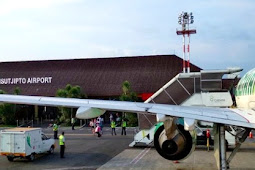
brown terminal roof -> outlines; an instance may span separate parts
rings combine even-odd
[[[56,92],[59,88],[64,88],[67,84],[78,85],[82,87],[82,92],[86,94],[90,97],[103,97],[118,96],[122,94],[121,84],[127,79],[131,84],[132,90],[138,94],[145,93],[153,93],[163,86],[167,82],[176,75],[182,71],[182,59],[174,55],[151,55],[149,56],[138,56],[113,58],[79,59],[66,60],[34,61],[12,62],[4,62],[0,63],[0,78],[20,78],[43,77],[52,77],[51,83],[36,83],[24,84],[20,83],[16,84],[0,84],[0,89],[4,90],[8,93],[13,93],[15,87],[19,87],[21,90],[21,94],[28,95],[32,95],[55,96]],[[191,63],[191,71],[200,71],[201,69]]]

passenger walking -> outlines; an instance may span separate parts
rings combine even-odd
[[[97,126],[97,119],[95,117],[93,121],[94,123],[94,133],[95,135],[95,130]]]
[[[123,132],[125,136],[126,134],[126,130],[127,122],[125,118],[122,120],[122,130],[121,135],[123,135]]]
[[[101,134],[103,134],[103,125],[104,119],[103,118],[99,116],[98,118],[99,122],[98,120],[101,131]]]
[[[121,123],[121,118],[119,114],[120,113],[116,113],[116,126],[120,126],[121,125],[120,121]]]
[[[59,140],[60,150],[60,158],[66,158],[64,157],[65,145],[65,141],[64,132],[61,133],[63,134],[59,136]]]
[[[116,124],[114,120],[111,121],[112,134],[113,136],[113,132],[116,136],[116,131],[115,130]]]
[[[99,138],[100,136],[101,138],[101,129],[98,123],[96,124],[95,133],[97,133]]]
[[[58,139],[57,134],[58,136],[58,126],[55,122],[53,125],[54,139]]]
[[[89,124],[91,128],[91,131],[94,135],[95,132],[94,128],[95,130],[94,123],[94,122],[92,118]]]
[[[110,119],[110,123],[113,119],[113,114],[111,113],[109,119]]]
[[[76,130],[74,128],[75,121],[75,118],[72,118],[71,121],[72,126],[72,130]]]

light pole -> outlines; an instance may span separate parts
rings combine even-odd
[[[190,34],[196,34],[196,30],[195,29],[191,29],[190,30],[189,25],[194,23],[194,17],[191,11],[191,13],[186,12],[182,12],[180,15],[179,13],[178,22],[181,26],[182,24],[182,29],[180,30],[177,29],[176,33],[178,34],[176,35],[183,35],[183,73],[187,72],[186,71],[186,46],[185,35],[189,36],[188,37],[187,51],[188,55],[187,64],[187,71],[189,74],[190,70]]]

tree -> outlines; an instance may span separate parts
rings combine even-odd
[[[6,92],[5,91],[0,89],[0,94],[5,94]]]
[[[21,93],[21,89],[19,87],[15,87],[14,92],[15,95],[19,95]],[[17,109],[17,105],[15,103],[14,107],[14,111],[16,114]]]
[[[16,104],[10,104],[7,103],[0,105],[0,115],[4,124],[14,124],[17,122],[15,121],[16,115],[17,109],[18,109]],[[16,95],[20,94],[21,91],[19,87],[16,87],[14,90],[14,94]],[[0,90],[0,94],[5,94],[6,92],[2,90]]]
[[[19,87],[15,87],[14,92],[15,95],[19,95],[21,93],[21,89]]]
[[[80,86],[76,85],[77,86],[72,86],[71,84],[67,84],[65,88],[63,89],[58,89],[56,95],[57,97],[72,98],[87,98],[87,96],[81,92],[81,90]],[[61,113],[60,117],[58,121],[61,122],[65,122],[69,124],[70,124],[72,116],[73,117],[74,117],[73,110],[73,108],[67,108],[61,107],[59,108]]]
[[[15,115],[14,104],[9,104],[7,103],[0,106],[0,113],[2,118],[2,122],[7,125],[13,124],[12,125],[16,123],[15,120]]]
[[[121,96],[120,95],[120,100],[123,101],[137,101],[138,99],[137,95],[136,93],[132,91],[131,86],[131,84],[127,80],[122,83],[122,90],[123,92]],[[124,116],[122,116],[129,120],[128,121],[129,126],[137,126],[138,124],[137,114],[135,113],[124,113]]]
[[[138,100],[137,95],[136,93],[132,91],[131,86],[131,85],[127,80],[123,82],[122,85],[122,90],[123,92],[121,96],[120,95],[120,100],[123,101],[136,101]]]

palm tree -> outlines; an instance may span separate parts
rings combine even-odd
[[[137,101],[138,99],[137,95],[136,93],[132,91],[130,82],[126,80],[122,84],[122,90],[123,92],[121,96],[120,95],[120,100],[123,101]],[[137,114],[135,113],[124,113],[123,117],[124,117],[129,120],[128,124],[131,126],[137,126],[138,124]]]
[[[72,86],[71,84],[67,84],[65,88],[63,89],[58,89],[56,95],[57,97],[72,98],[87,98],[87,96],[81,92],[81,90],[80,86],[76,85],[77,86]],[[73,112],[73,108],[67,108],[61,107],[60,109],[62,114],[60,118],[60,122],[66,121],[64,122],[70,123],[71,118],[73,118],[74,117]]]
[[[19,95],[21,93],[21,89],[18,87],[17,86],[14,90],[14,94],[17,95]],[[14,106],[14,111],[16,114],[17,107],[16,103]]]
[[[138,97],[137,99],[137,95],[136,93],[132,91],[130,82],[126,80],[126,82],[125,80],[122,84],[122,90],[123,92],[121,96],[120,95],[120,100],[123,101],[137,101]]]

